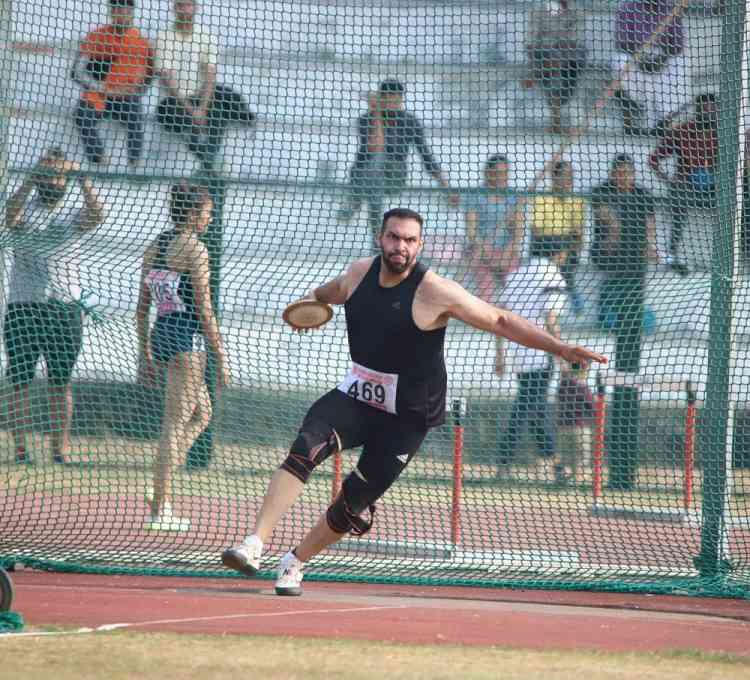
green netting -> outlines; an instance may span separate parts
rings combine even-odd
[[[448,415],[381,501],[371,533],[342,541],[314,558],[305,577],[359,581],[675,592],[745,597],[750,593],[750,459],[747,314],[745,130],[748,124],[745,6],[740,0],[596,2],[314,2],[202,0],[193,24],[177,22],[176,11],[189,15],[193,3],[158,0],[84,2],[1,3],[0,169],[6,221],[2,234],[3,392],[0,429],[0,562],[66,571],[236,576],[221,566],[220,552],[250,534],[271,475],[283,461],[311,402],[344,379],[350,364],[343,308],[322,330],[298,335],[280,320],[284,306],[343,272],[352,261],[378,253],[382,211],[397,206],[418,210],[426,219],[421,262],[487,301],[510,309],[610,358],[610,364],[583,372],[453,320],[447,330]],[[177,407],[165,410],[163,373],[149,383],[137,330],[141,269],[158,269],[157,236],[171,228],[170,195],[194,225],[201,193],[172,187],[187,182],[204,187],[214,206],[203,234],[209,288],[232,378],[217,392],[216,337],[187,346],[170,370]],[[266,546],[260,575],[271,576],[281,554],[302,541],[358,459],[356,449],[322,463]],[[173,313],[177,281],[167,272],[195,268],[196,246],[181,236],[163,245],[165,266],[151,282],[152,310],[140,319],[154,326],[156,308]],[[207,346],[208,366],[186,372]],[[191,423],[175,432],[197,405]]]

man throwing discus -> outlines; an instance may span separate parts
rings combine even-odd
[[[568,345],[519,316],[492,306],[467,292],[461,285],[435,274],[416,261],[423,247],[423,218],[411,209],[397,208],[385,212],[379,236],[381,255],[354,261],[343,274],[309,293],[305,299],[333,305],[344,305],[352,367],[339,385],[312,404],[286,459],[272,477],[252,534],[237,546],[223,552],[222,563],[251,577],[258,571],[264,544],[282,517],[296,501],[314,469],[335,452],[363,446],[357,466],[344,480],[340,493],[298,546],[281,557],[275,589],[278,595],[300,595],[305,563],[347,534],[363,535],[371,528],[376,501],[389,489],[417,452],[429,429],[445,421],[447,376],[444,358],[444,341],[447,324],[451,318],[515,342],[558,355],[570,363],[608,362],[606,357],[582,347]]]

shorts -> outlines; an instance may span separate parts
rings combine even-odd
[[[158,362],[167,363],[178,354],[182,353],[198,351],[202,350],[202,336],[196,341],[199,328],[199,320],[191,314],[173,313],[158,317],[151,333],[150,345],[153,359]]]
[[[56,386],[64,386],[70,382],[72,372],[82,346],[83,325],[80,307],[58,301],[9,303],[4,324],[4,337],[8,359],[7,377],[14,386],[29,384],[33,380],[37,363],[40,357],[44,357],[49,384]]]
[[[301,432],[317,433],[322,424],[332,428],[338,435],[342,450],[364,446],[356,468],[374,491],[372,502],[378,499],[391,486],[419,449],[428,431],[422,424],[417,424],[406,419],[374,408],[347,396],[337,389],[333,389],[322,397],[311,406],[302,424]]]

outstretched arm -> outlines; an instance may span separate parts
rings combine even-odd
[[[557,355],[569,362],[588,363],[592,361],[607,363],[607,358],[586,348],[570,345],[556,338],[552,334],[522,317],[509,311],[497,308],[472,295],[457,283],[434,275],[425,288],[425,302],[436,311],[442,307],[442,316],[452,317],[476,328],[523,345]]]

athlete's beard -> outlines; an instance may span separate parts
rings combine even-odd
[[[390,258],[394,255],[402,255],[402,253],[395,252],[387,255],[384,249],[382,251],[382,262],[388,271],[393,274],[399,275],[405,272],[412,264],[414,258],[409,258],[408,254],[404,258],[404,262],[402,263],[393,262]]]

